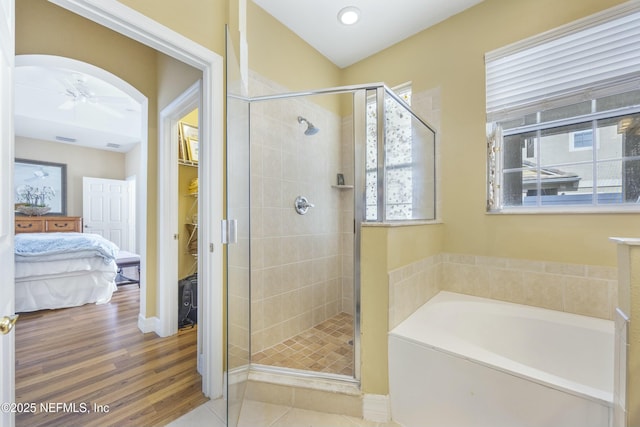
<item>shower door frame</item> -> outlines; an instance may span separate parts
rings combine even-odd
[[[360,251],[362,223],[386,222],[385,172],[385,96],[389,96],[404,107],[408,112],[424,126],[435,134],[435,129],[419,117],[406,102],[382,82],[334,87],[315,90],[292,92],[243,98],[249,105],[253,103],[313,96],[351,93],[353,97],[353,134],[354,174],[354,241],[353,262],[354,328],[353,332],[354,356],[354,369],[352,378],[344,375],[261,365],[257,368],[250,362],[250,369],[280,374],[285,373],[306,378],[330,379],[350,383],[360,384],[361,374],[361,286]],[[375,221],[366,221],[366,166],[365,161],[367,137],[367,98],[374,95],[377,105],[376,122],[377,138],[377,208],[378,214]]]
[[[353,127],[354,175],[354,194],[353,201],[354,205],[353,276],[354,313],[353,334],[354,368],[352,378],[344,375],[261,365],[258,367],[251,363],[251,369],[271,373],[281,373],[308,378],[328,379],[350,383],[360,384],[361,370],[360,364],[361,354],[361,323],[360,284],[361,275],[360,268],[360,256],[361,226],[365,218],[365,168],[363,163],[356,160],[364,158],[366,143],[366,100],[367,90],[376,90],[382,88],[383,92],[386,86],[382,83],[370,83],[372,84],[354,85],[328,88],[316,90],[276,94],[254,97],[249,97],[245,99],[250,105],[253,103],[321,95],[327,95],[353,93]],[[383,144],[383,137],[378,143]]]

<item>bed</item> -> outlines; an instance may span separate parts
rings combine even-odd
[[[117,270],[116,260],[118,246],[96,234],[71,232],[55,232],[53,233],[23,233],[15,235],[15,312],[24,312],[71,307],[90,303],[103,304],[109,302],[113,293],[117,288],[115,281]]]

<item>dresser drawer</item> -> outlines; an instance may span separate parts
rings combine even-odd
[[[82,217],[52,216],[41,216],[37,217],[17,216],[15,218],[15,232],[18,233],[41,232],[82,232]]]
[[[44,221],[36,219],[35,220],[23,219],[19,219],[21,220],[16,219],[15,226],[15,233],[36,232],[44,232]]]
[[[52,220],[46,219],[46,232],[71,232],[78,231],[80,227],[78,221],[73,219],[58,219]]]

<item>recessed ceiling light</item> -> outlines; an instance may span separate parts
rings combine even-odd
[[[347,25],[352,25],[356,23],[359,19],[360,14],[360,10],[358,8],[351,6],[341,9],[338,15],[338,19],[342,24]]]

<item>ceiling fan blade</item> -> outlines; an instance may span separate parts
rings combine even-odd
[[[66,101],[58,106],[57,108],[63,110],[69,110],[73,109],[76,104],[76,102],[72,99],[70,99]]]

